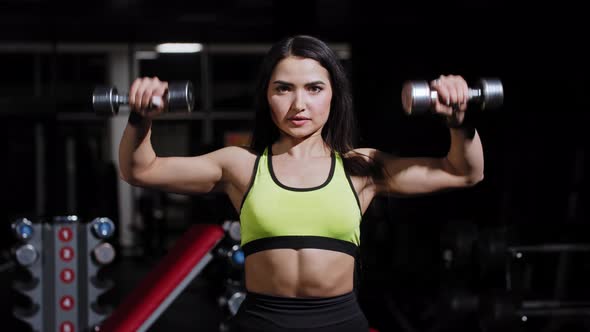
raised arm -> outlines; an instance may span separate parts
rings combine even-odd
[[[484,162],[481,142],[477,132],[468,132],[461,129],[451,129],[451,146],[447,155],[442,158],[429,158],[425,157],[413,158],[397,157],[381,151],[370,149],[360,149],[356,151],[373,157],[377,165],[381,165],[383,172],[383,178],[373,181],[374,190],[378,193],[413,194],[423,194],[442,190],[472,186],[476,184],[483,179],[483,170]]]
[[[119,166],[122,179],[135,186],[150,187],[172,192],[185,193],[199,193],[211,191],[219,181],[223,181],[224,165],[230,160],[231,148],[225,148],[204,155],[192,157],[157,157],[151,143],[151,133],[152,119],[163,111],[166,105],[162,105],[154,109],[148,109],[153,96],[164,97],[168,83],[160,81],[156,78],[144,78],[135,80],[130,89],[129,96],[129,103],[131,110],[130,119],[124,131],[119,148]]]
[[[358,149],[357,151],[370,157],[382,170],[382,178],[369,182],[373,186],[376,193],[423,194],[448,189],[466,187],[474,185],[483,179],[484,173],[484,161],[482,144],[476,129],[461,126],[466,108],[468,95],[466,82],[460,76],[443,76],[431,83],[431,88],[438,91],[439,99],[435,106],[435,112],[447,117],[447,123],[449,124],[451,141],[449,152],[442,158],[409,158],[397,157],[387,153],[372,149]]]

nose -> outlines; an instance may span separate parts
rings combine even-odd
[[[305,93],[304,91],[300,90],[298,90],[295,94],[294,99],[292,104],[292,108],[298,111],[300,111],[304,110],[306,106]]]

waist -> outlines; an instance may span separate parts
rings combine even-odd
[[[357,301],[356,295],[354,291],[350,291],[339,295],[322,297],[315,297],[303,296],[295,297],[276,295],[251,291],[247,291],[246,298],[253,304],[263,304],[273,306],[279,308],[286,305],[291,309],[295,309],[308,310],[314,307],[329,305],[340,305]]]
[[[340,295],[327,297],[286,297],[248,291],[245,298],[240,306],[236,319],[240,325],[260,328],[270,331],[279,331],[292,330],[300,328],[314,328],[341,327],[348,326],[353,321],[358,321],[365,325],[366,319],[357,301],[356,294],[352,291]]]

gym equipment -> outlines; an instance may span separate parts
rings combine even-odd
[[[477,315],[483,331],[514,331],[518,330],[520,326],[532,318],[579,317],[590,317],[590,302],[579,301],[575,302],[567,301],[543,300],[525,300],[513,294],[503,291],[493,291],[488,294],[481,295],[471,292],[463,290],[455,290],[449,293],[444,294],[442,300],[445,307],[445,312],[449,312],[453,315],[463,316],[471,314]]]
[[[245,287],[243,281],[234,280],[229,278],[225,280],[224,292],[216,299],[224,317],[219,326],[219,332],[232,332],[233,330],[229,323],[229,319],[237,314],[239,308],[246,297]]]
[[[93,221],[92,226],[92,228],[93,234],[99,238],[104,239],[111,237],[113,235],[115,227],[113,222],[108,218],[97,218]]]
[[[443,259],[447,268],[462,268],[471,264],[477,261],[483,275],[506,265],[510,259],[523,259],[526,254],[540,253],[583,252],[590,252],[590,245],[578,243],[547,243],[531,245],[512,245],[514,236],[509,230],[505,228],[481,232],[473,225],[453,223],[441,232],[441,247]]]
[[[32,237],[34,232],[33,224],[32,223],[29,219],[25,218],[20,218],[22,219],[17,219],[11,226],[15,235],[19,240],[24,241],[25,241]]]
[[[104,116],[112,116],[118,114],[120,105],[128,105],[129,101],[128,95],[119,95],[117,88],[113,86],[98,86],[93,90],[92,101],[93,109],[97,115]],[[170,82],[168,86],[168,92],[166,95],[167,109],[172,110],[184,110],[192,113],[194,105],[194,91],[193,84],[188,80],[183,82]],[[151,103],[153,105],[160,105],[162,102],[161,98],[153,97]]]
[[[174,247],[170,249],[167,255],[142,279],[138,285],[130,294],[126,296],[120,304],[98,329],[111,332],[124,331],[146,331],[174,300],[204,268],[213,258],[211,252],[224,237],[224,230],[218,225],[198,224],[191,227],[177,242]]]
[[[513,245],[513,236],[506,228],[482,233],[478,241],[478,252],[482,274],[507,265],[510,259],[523,259],[526,254],[540,253],[538,254],[551,253],[574,252],[590,252],[590,245],[578,243],[546,243],[531,245]]]
[[[422,114],[431,110],[438,97],[437,91],[431,90],[428,82],[424,81],[407,81],[403,84],[401,96],[403,109],[408,115],[415,114]],[[500,107],[503,103],[503,86],[500,80],[496,78],[481,78],[474,88],[469,88],[469,96],[468,101],[477,104],[480,109],[491,109]]]
[[[33,245],[27,243],[19,247],[14,251],[14,255],[16,260],[21,266],[25,266],[27,267],[32,265],[36,262],[39,257],[39,253]]]
[[[245,261],[245,256],[243,251],[240,246],[236,244],[230,248],[219,248],[217,252],[219,256],[227,258],[230,263],[232,267],[239,268],[243,268]]]
[[[109,225],[114,232],[114,224],[109,218],[98,218],[90,222],[81,222],[77,216],[53,216],[52,220],[34,223],[25,218],[17,219],[12,225],[15,235],[20,240],[14,251],[15,259],[20,268],[27,270],[31,277],[28,281],[16,280],[13,286],[16,291],[29,298],[31,303],[28,307],[17,306],[14,310],[14,316],[27,323],[32,331],[90,331],[106,317],[106,310],[98,305],[98,297],[111,287],[109,281],[97,277],[100,267],[113,261],[114,257],[114,248],[105,241],[113,232],[100,237],[93,232],[103,224]]]
[[[115,255],[115,250],[113,246],[109,243],[105,242],[98,245],[92,251],[92,256],[97,264],[104,265],[109,264],[114,261]]]

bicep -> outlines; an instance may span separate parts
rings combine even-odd
[[[380,162],[383,168],[383,179],[377,183],[377,191],[382,192],[402,194],[424,194],[438,191],[448,189],[465,187],[470,185],[468,178],[462,175],[455,170],[447,158],[407,157],[398,157],[382,152],[376,152],[375,156]]]
[[[180,193],[203,193],[211,191],[219,182],[223,180],[224,158],[225,160],[223,151],[219,150],[204,155],[189,157],[160,157],[156,158],[151,166],[137,176],[134,184],[139,186],[156,188],[166,191]]]

